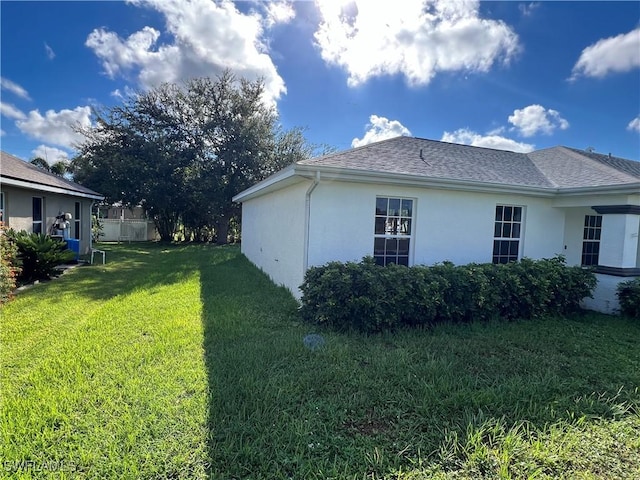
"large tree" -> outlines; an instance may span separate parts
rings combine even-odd
[[[96,126],[84,132],[86,139],[73,163],[75,180],[105,194],[108,201],[121,201],[129,205],[142,204],[153,217],[163,240],[172,240],[180,223],[196,238],[202,239],[214,232],[218,243],[227,243],[230,222],[239,217],[239,206],[230,201],[234,195],[290,163],[311,155],[313,149],[305,140],[300,129],[285,131],[279,126],[277,111],[264,102],[264,84],[261,80],[249,81],[226,72],[215,79],[205,78],[193,79],[182,85],[164,84],[147,92],[133,96],[120,105],[97,114]]]

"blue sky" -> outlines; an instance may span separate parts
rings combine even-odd
[[[397,2],[349,1],[288,2],[282,1],[214,2],[210,0],[139,0],[128,2],[47,2],[1,1],[1,149],[25,159],[43,155],[50,162],[73,157],[73,145],[82,139],[71,129],[72,124],[92,125],[91,107],[108,107],[121,102],[129,93],[153,87],[163,81],[179,82],[194,76],[215,76],[227,68],[248,79],[265,79],[269,101],[277,106],[284,127],[303,126],[309,141],[344,149],[400,134],[524,152],[558,145],[585,148],[636,160],[640,160],[640,2],[479,2],[406,0]]]

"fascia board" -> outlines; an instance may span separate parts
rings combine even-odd
[[[302,180],[301,178],[298,178],[294,169],[295,165],[291,165],[274,174],[262,181],[257,183],[251,187],[239,193],[232,198],[233,202],[241,203],[242,202],[284,187]]]
[[[408,174],[388,173],[361,170],[347,170],[336,167],[302,165],[297,169],[300,174],[311,179],[317,171],[321,172],[323,181],[333,180],[360,183],[388,184],[392,185],[425,188],[435,188],[439,189],[494,193],[511,193],[515,194],[553,197],[556,192],[556,188],[550,188],[497,184],[493,183],[441,178],[434,178]]]
[[[97,200],[104,200],[104,196],[75,191],[74,190],[51,186],[4,177],[0,177],[0,182],[2,185],[6,185],[40,191],[45,192],[61,194]]]

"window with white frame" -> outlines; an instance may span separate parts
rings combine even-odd
[[[43,197],[32,197],[32,233],[44,233],[43,226]]]
[[[75,202],[74,221],[74,239],[78,239],[78,241],[81,237],[81,203],[79,202]]]
[[[5,206],[4,197],[4,192],[0,192],[0,222],[5,222],[4,215]]]
[[[493,263],[508,263],[519,259],[520,242],[522,227],[523,207],[511,205],[497,205],[495,212],[493,254],[492,259]]]
[[[412,231],[414,201],[408,198],[388,197],[376,197],[374,237],[374,258],[377,264],[385,266],[392,263],[400,265],[408,266],[409,262]]]
[[[602,215],[585,215],[583,236],[582,259],[581,264],[584,266],[593,266],[598,265],[599,257],[599,252],[602,224]]]

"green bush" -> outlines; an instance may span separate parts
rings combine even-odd
[[[16,279],[21,270],[19,264],[17,246],[7,236],[0,221],[0,305],[6,302],[11,298],[12,294],[16,287]]]
[[[14,242],[18,250],[18,257],[23,268],[17,278],[19,283],[28,283],[37,280],[43,280],[51,278],[59,273],[58,267],[62,264],[70,262],[75,259],[75,253],[67,249],[67,243],[54,239],[48,235],[23,231],[17,232],[13,230],[8,230],[7,235],[12,242]]]
[[[621,313],[631,318],[640,319],[640,278],[635,278],[635,279],[618,284],[617,291],[617,295],[619,300]]]
[[[309,268],[301,289],[303,293],[301,315],[308,321],[343,330],[354,329],[367,332],[375,332],[405,326],[429,325],[440,322],[464,322],[497,318],[510,319],[527,319],[550,315],[568,314],[580,308],[580,300],[591,295],[596,283],[594,272],[578,267],[567,267],[563,257],[533,261],[529,259],[503,265],[487,264],[472,264],[457,266],[448,262],[429,267],[423,266],[405,267],[394,265],[383,267],[376,265],[372,258],[367,257],[361,262],[331,262],[323,266]]]

